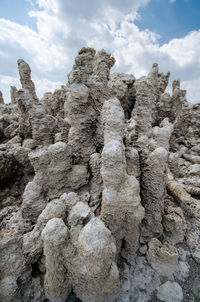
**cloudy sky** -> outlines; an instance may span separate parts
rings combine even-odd
[[[187,89],[187,95],[188,101],[195,103],[200,101],[200,0],[0,0],[0,89],[3,93],[5,101],[9,101],[9,86],[14,85],[20,89],[16,60],[21,58],[28,62],[32,70],[32,77],[36,85],[37,92],[40,98],[45,91],[52,91],[67,82],[67,75],[71,70],[74,58],[81,47],[85,46],[94,47],[97,51],[103,48],[116,57],[116,63],[112,71],[117,71],[131,73],[138,77],[147,74],[153,62],[159,63],[160,71],[166,72],[171,70],[171,80],[180,79],[182,88]]]

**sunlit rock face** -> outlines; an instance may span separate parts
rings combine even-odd
[[[31,78],[31,69],[25,61],[18,59],[18,67],[22,89],[11,88],[11,103],[4,104],[3,96],[0,91],[0,267],[0,302],[63,302],[67,301],[100,302],[199,301],[200,297],[200,188],[200,104],[190,105],[186,99],[186,91],[181,90],[179,81],[173,82],[171,95],[165,92],[170,74],[160,73],[156,62],[146,77],[137,79],[132,75],[116,73],[111,75],[110,71],[116,60],[104,50],[97,52],[91,48],[82,48],[79,52],[67,83],[53,93],[47,92],[41,100],[37,97],[35,86]]]

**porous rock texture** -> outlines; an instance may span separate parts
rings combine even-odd
[[[148,76],[137,79],[132,75],[116,73],[110,75],[110,70],[115,62],[114,58],[103,50],[97,52],[91,48],[82,48],[76,58],[72,71],[68,76],[68,82],[53,93],[47,92],[41,100],[37,97],[29,66],[24,60],[17,60],[22,89],[11,88],[11,102],[6,105],[0,92],[0,302],[63,302],[67,301],[98,302],[149,302],[161,301],[174,302],[189,301],[197,302],[200,298],[200,113],[200,104],[191,105],[186,99],[186,91],[180,89],[180,81],[173,82],[171,95],[165,92],[170,74],[160,73],[155,62]]]

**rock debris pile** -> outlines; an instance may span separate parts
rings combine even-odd
[[[200,104],[190,105],[186,99],[186,91],[180,89],[179,81],[173,82],[171,95],[165,92],[170,75],[159,72],[158,65],[154,63],[148,76],[137,79],[132,75],[121,73],[110,74],[110,70],[115,62],[114,58],[103,50],[97,53],[92,48],[82,48],[75,59],[75,64],[68,78],[68,83],[53,93],[47,92],[41,100],[37,97],[29,65],[22,60],[17,61],[22,89],[11,88],[11,103],[5,104],[0,92],[0,302],[63,302],[67,301],[98,302],[146,302],[150,301],[179,302],[196,302],[200,300],[200,120]]]

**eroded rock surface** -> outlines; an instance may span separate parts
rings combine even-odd
[[[155,62],[148,76],[137,79],[132,75],[121,73],[110,74],[110,70],[115,62],[114,58],[104,50],[97,52],[91,48],[82,48],[79,52],[67,83],[53,93],[47,92],[42,99],[38,99],[29,66],[24,60],[18,60],[18,67],[22,89],[11,88],[11,104],[4,104],[3,97],[0,91],[0,302],[63,302],[67,301],[92,302],[154,302],[158,301],[173,302],[199,301],[200,264],[200,104],[191,105],[186,98],[186,92],[180,88],[180,82],[176,79],[172,85],[172,94],[165,92],[170,74],[160,73]]]

